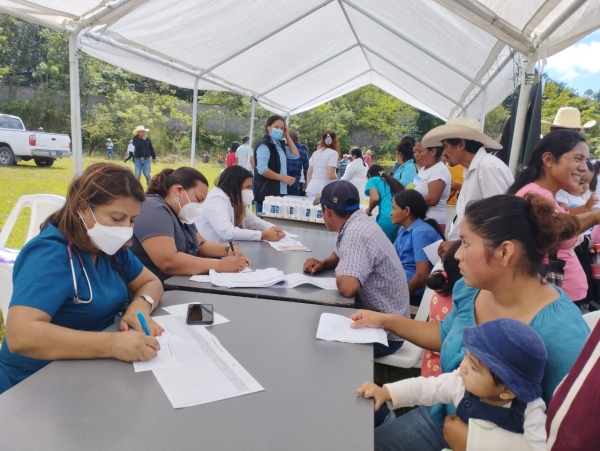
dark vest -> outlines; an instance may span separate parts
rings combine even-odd
[[[456,414],[459,418],[467,424],[470,418],[488,421],[507,431],[524,434],[524,413],[526,408],[526,404],[513,398],[513,400],[509,408],[490,405],[483,402],[466,390],[465,395],[457,407]]]
[[[254,149],[254,158],[255,162],[254,175],[254,188],[253,186],[254,197],[257,202],[262,203],[267,196],[281,196],[280,191],[280,182],[276,180],[272,180],[262,176],[258,171],[257,164],[257,149],[263,144],[267,146],[270,152],[268,168],[274,172],[280,174],[280,158],[279,153],[276,147],[272,142],[270,136],[266,134],[258,142]],[[285,141],[281,140],[280,143],[283,149],[285,149]]]

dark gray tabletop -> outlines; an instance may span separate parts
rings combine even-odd
[[[309,258],[324,259],[334,251],[338,234],[327,231],[321,231],[292,227],[285,227],[284,230],[299,236],[298,240],[309,248],[312,252],[280,252],[272,248],[268,243],[259,241],[242,241],[236,242],[244,254],[252,260],[254,269],[263,269],[274,267],[282,271],[286,274],[302,272],[304,262]],[[187,290],[200,292],[291,301],[350,307],[354,305],[354,298],[347,298],[343,296],[336,290],[325,290],[305,284],[295,288],[236,288],[216,287],[209,283],[191,282],[189,276],[175,276],[165,280],[165,286],[169,289]],[[326,270],[314,277],[334,277],[334,270]]]
[[[263,387],[265,391],[193,407],[174,410],[152,372],[134,373],[132,364],[109,359],[54,362],[0,396],[0,449],[8,451],[103,451],[120,449],[134,451],[163,450],[248,450],[287,450],[373,450],[373,403],[355,396],[355,389],[363,382],[373,379],[372,346],[320,341],[315,338],[321,312],[348,314],[353,310],[259,299],[248,302],[247,298],[172,291],[165,294],[161,305],[210,301],[216,310],[232,321],[209,329]]]

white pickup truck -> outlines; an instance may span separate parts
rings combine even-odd
[[[0,166],[10,166],[14,165],[19,161],[28,161],[33,159],[38,167],[49,167],[53,165],[56,158],[71,157],[71,141],[69,135],[40,132],[31,132],[27,131],[23,122],[19,117],[0,113]]]

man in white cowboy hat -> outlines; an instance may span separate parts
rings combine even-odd
[[[422,138],[421,143],[423,147],[444,146],[443,154],[451,164],[461,164],[465,169],[463,183],[456,207],[456,217],[448,236],[448,241],[442,243],[438,252],[442,255],[455,241],[460,239],[460,225],[464,216],[466,206],[471,202],[499,194],[505,194],[514,181],[513,175],[505,164],[501,160],[487,152],[485,148],[502,149],[502,145],[483,133],[479,120],[468,118],[452,118],[444,125],[435,128],[430,131]]]
[[[132,143],[134,147],[134,156],[135,176],[139,181],[142,171],[146,179],[146,182],[149,183],[151,176],[151,162],[156,163],[156,155],[150,140],[146,135],[149,130],[142,125],[139,125],[133,131],[133,138]]]
[[[580,112],[577,108],[571,107],[561,107],[558,111],[553,122],[546,121],[542,121],[542,124],[550,125],[550,132],[551,132],[557,129],[572,129],[579,132],[583,129],[590,128],[597,124],[595,120],[589,121],[582,125]]]

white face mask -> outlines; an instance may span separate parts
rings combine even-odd
[[[83,220],[82,215],[78,212],[81,219],[93,244],[101,251],[108,255],[113,255],[127,243],[133,237],[133,227],[111,226],[106,226],[98,223],[89,205],[88,207],[94,219],[95,223],[93,227],[89,229]]]
[[[178,214],[179,219],[185,224],[192,224],[203,216],[203,206],[199,203],[190,201],[189,197],[185,191],[184,192],[189,202],[184,206],[180,207],[180,211]],[[179,198],[176,198],[175,203],[179,204]]]
[[[244,189],[241,194],[242,198],[242,201],[245,206],[251,205],[253,200],[254,200],[254,195],[252,189]]]

